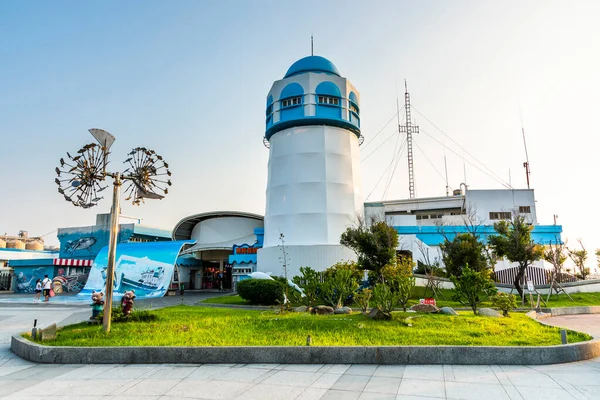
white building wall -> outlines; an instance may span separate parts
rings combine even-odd
[[[537,224],[536,209],[533,189],[522,189],[514,190],[501,189],[497,190],[467,190],[465,195],[467,208],[472,207],[476,210],[476,214],[481,223],[485,225],[490,225],[498,221],[489,219],[489,212],[511,212],[514,210],[518,211],[519,206],[529,206],[531,209],[530,219],[533,224]]]
[[[284,234],[287,245],[338,245],[341,233],[355,222],[363,207],[360,186],[360,173],[358,139],[353,133],[341,128],[326,126],[302,126],[287,129],[277,133],[270,138],[270,153],[268,165],[268,179],[266,195],[266,209],[264,223],[265,230],[264,247],[271,247],[280,245],[280,233]]]
[[[250,246],[255,242],[254,228],[262,227],[264,223],[260,220],[243,217],[220,217],[205,220],[195,225],[191,234],[191,240],[196,240],[197,244],[194,247],[208,246],[214,244],[231,247],[235,244],[241,244],[245,241],[251,241]]]

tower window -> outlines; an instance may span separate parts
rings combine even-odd
[[[357,105],[351,101],[349,101],[349,107],[351,111],[358,115],[359,114],[359,110]]]
[[[267,117],[271,115],[273,111],[273,106],[272,104],[268,106],[266,110],[266,115]]]
[[[532,213],[531,212],[531,207],[529,206],[519,206],[519,213],[526,214]]]
[[[302,97],[300,96],[296,97],[293,97],[281,100],[281,107],[283,108],[295,106],[302,104]]]
[[[330,96],[325,96],[319,95],[318,98],[318,102],[319,104],[330,105],[339,106],[339,98]]]

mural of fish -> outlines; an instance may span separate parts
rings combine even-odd
[[[66,249],[65,249],[67,253],[72,254],[76,251],[83,250],[87,250],[92,253],[91,247],[98,241],[95,237],[83,237],[73,241],[67,241],[67,245]]]

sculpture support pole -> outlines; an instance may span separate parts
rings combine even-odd
[[[106,333],[110,333],[113,299],[114,277],[115,269],[116,247],[118,239],[118,224],[120,211],[119,208],[119,202],[121,182],[121,176],[119,172],[114,176],[113,201],[111,214],[110,239],[108,253],[107,273],[106,282],[106,299],[103,320],[103,329]]]

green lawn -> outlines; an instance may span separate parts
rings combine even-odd
[[[561,344],[559,329],[543,325],[519,313],[515,313],[509,318],[493,318],[478,316],[466,311],[459,316],[436,314],[395,313],[393,321],[374,321],[361,314],[318,316],[302,313],[291,313],[280,315],[272,311],[262,311],[186,306],[176,306],[153,311],[159,319],[149,322],[113,323],[111,333],[105,334],[100,325],[76,324],[60,329],[56,340],[43,343],[49,345],[78,346],[297,346],[305,345],[307,335],[311,335],[314,346],[430,345],[478,345],[515,346],[531,345],[540,346]],[[570,343],[592,339],[588,335],[569,331],[568,338]],[[410,315],[412,326],[408,326],[407,319]]]
[[[574,301],[571,301],[566,295],[562,294],[558,296],[552,295],[550,301],[547,302],[548,308],[559,307],[588,306],[600,306],[600,293],[576,293],[571,295]],[[202,303],[225,304],[250,305],[249,303],[242,299],[237,295],[232,296],[222,296],[212,298],[202,301]],[[452,290],[442,289],[441,292],[445,295],[446,301],[443,297],[439,296],[435,303],[440,307],[464,308],[466,307],[452,300]],[[415,287],[412,297],[411,305],[418,303],[419,299],[424,298],[424,287]],[[479,307],[491,307],[491,302],[485,302]],[[529,308],[529,301],[527,296],[525,306]],[[517,303],[520,308],[521,303],[520,299],[517,299]],[[353,303],[352,308],[359,308],[359,306]],[[543,300],[546,300],[547,295],[543,295]],[[428,291],[428,296],[431,296],[431,291]],[[534,301],[537,301],[537,296],[534,296]],[[516,290],[513,294],[517,295]],[[543,302],[540,306],[544,307]]]

